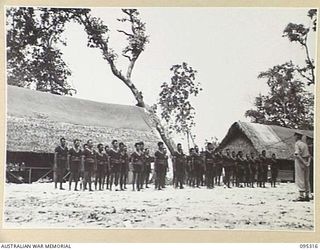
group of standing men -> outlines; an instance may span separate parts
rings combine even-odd
[[[69,191],[74,180],[75,184],[74,190],[78,191],[78,183],[80,180],[80,189],[92,191],[92,179],[94,179],[95,190],[103,190],[105,187],[111,191],[114,185],[117,189],[119,184],[121,190],[125,190],[128,179],[128,175],[131,165],[131,170],[133,174],[132,186],[134,190],[140,191],[145,186],[147,189],[150,180],[151,168],[151,162],[155,162],[155,185],[157,189],[164,188],[165,184],[166,174],[168,170],[168,159],[167,152],[162,142],[158,142],[158,149],[155,154],[155,157],[151,157],[148,149],[144,147],[144,142],[139,142],[135,143],[135,151],[129,156],[126,145],[114,139],[111,144],[111,148],[102,144],[97,144],[97,150],[94,149],[92,140],[88,140],[86,144],[81,148],[79,139],[75,139],[72,148],[68,149],[65,138],[61,138],[59,146],[55,148],[54,161],[54,175],[55,189],[60,182],[60,189],[63,189],[63,179],[68,169],[69,173]]]
[[[93,140],[89,140],[80,148],[80,140],[76,139],[72,148],[67,148],[65,139],[61,137],[59,146],[55,148],[54,169],[55,189],[60,181],[60,189],[62,189],[63,178],[67,169],[70,173],[69,180],[69,190],[73,180],[75,184],[75,190],[77,190],[79,179],[82,190],[92,190],[92,178],[94,178],[95,189],[104,190],[104,186],[111,191],[114,184],[117,188],[120,183],[120,190],[126,189],[129,170],[133,172],[132,189],[140,191],[145,185],[147,189],[150,181],[151,163],[154,162],[154,180],[155,188],[159,190],[165,187],[167,173],[169,169],[167,152],[163,142],[159,142],[154,157],[150,155],[149,149],[145,148],[143,142],[135,142],[135,151],[129,156],[125,143],[113,140],[110,148],[101,144],[97,144],[97,150],[93,149]],[[189,150],[189,155],[185,155],[179,142],[172,156],[173,170],[173,184],[175,188],[183,188],[184,184],[194,187],[206,186],[213,189],[215,185],[221,185],[221,179],[225,187],[256,187],[264,187],[268,181],[268,171],[271,170],[271,187],[275,187],[279,168],[279,163],[274,152],[269,159],[264,149],[256,158],[254,153],[244,155],[242,151],[235,152],[228,149],[224,151],[214,150],[213,143],[207,143],[205,151],[200,152],[197,146]],[[302,135],[296,133],[295,156],[295,180],[299,190],[299,198],[295,201],[309,201],[310,185],[309,173],[312,160],[306,143],[302,142]]]
[[[175,187],[183,188],[183,184],[185,183],[193,187],[199,187],[205,185],[209,188],[214,188],[215,185],[221,185],[221,179],[226,187],[231,188],[231,186],[242,187],[253,187],[256,182],[258,187],[265,187],[265,185],[268,180],[268,170],[271,169],[271,186],[275,188],[279,165],[274,153],[271,158],[267,158],[265,149],[263,150],[259,156],[255,157],[254,153],[244,155],[242,151],[237,152],[226,149],[224,152],[220,151],[215,151],[212,143],[208,143],[205,151],[200,152],[198,147],[191,148],[188,156],[183,153],[181,144],[177,144],[177,151],[173,154],[174,183]]]

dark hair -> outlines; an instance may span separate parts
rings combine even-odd
[[[119,142],[115,139],[111,141],[113,142],[110,144],[114,145],[114,143]]]
[[[121,142],[119,143],[119,147],[122,146],[124,146],[124,144],[125,143]]]
[[[97,146],[97,148],[101,147],[102,146],[103,148],[103,144],[101,143],[100,142]]]
[[[144,145],[144,142],[142,141],[139,142],[140,145]]]
[[[181,146],[181,143],[178,143],[177,146]]]
[[[157,143],[158,147],[164,144],[163,142],[159,142]]]
[[[75,144],[78,140],[80,143],[80,140],[78,139],[74,139],[73,143],[74,142]]]
[[[60,142],[62,142],[62,140],[66,140],[64,139],[66,138],[62,137],[60,138]]]
[[[92,143],[92,139],[88,139],[90,140],[87,140],[87,144],[91,141]]]
[[[213,143],[209,142],[208,141],[207,146],[211,146],[212,144]]]
[[[136,147],[140,145],[141,144],[138,142],[133,145]]]

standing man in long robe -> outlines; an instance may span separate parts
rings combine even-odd
[[[310,162],[310,155],[307,144],[302,141],[302,135],[298,133],[294,133],[295,141],[295,182],[298,188],[299,192],[299,197],[294,201],[310,201],[309,193],[310,191],[310,182],[309,178],[310,172],[309,168]]]

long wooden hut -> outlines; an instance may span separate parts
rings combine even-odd
[[[129,152],[133,150],[134,143],[142,140],[152,153],[156,147],[156,143],[161,140],[146,112],[141,108],[134,106],[102,103],[65,96],[60,96],[13,86],[7,86],[7,124],[6,133],[7,139],[6,147],[7,155],[6,160],[7,164],[18,164],[20,167],[23,162],[23,168],[41,169],[45,170],[39,172],[38,176],[33,174],[32,181],[36,179],[47,170],[52,168],[54,148],[59,144],[59,139],[62,137],[66,138],[68,146],[72,146],[73,140],[78,137],[84,144],[89,138],[93,140],[95,147],[98,143],[109,144],[109,146],[114,138],[128,145]]]
[[[268,158],[274,153],[281,163],[281,165],[279,176],[280,180],[287,181],[294,181],[294,146],[295,142],[294,137],[294,133],[297,132],[301,133],[305,137],[313,138],[313,131],[291,129],[274,125],[267,125],[238,121],[231,126],[226,135],[219,145],[219,150],[224,150],[228,148],[232,151],[243,151],[244,154],[250,154],[252,151],[256,155],[260,154],[262,150],[266,150]]]

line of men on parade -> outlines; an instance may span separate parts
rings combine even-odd
[[[61,138],[59,146],[55,148],[54,163],[54,175],[55,189],[60,182],[60,189],[63,189],[63,178],[67,169],[70,173],[69,180],[69,191],[74,180],[75,184],[74,190],[78,191],[78,181],[80,180],[80,189],[92,191],[92,179],[94,176],[94,182],[95,190],[103,190],[104,188],[112,190],[113,186],[118,187],[118,184],[121,191],[127,189],[126,185],[128,180],[128,174],[131,170],[133,174],[132,189],[140,191],[144,186],[147,188],[150,181],[151,167],[151,163],[154,162],[154,180],[155,188],[159,190],[165,188],[166,180],[166,174],[169,170],[168,157],[166,149],[162,141],[158,143],[158,148],[152,157],[148,148],[144,148],[144,142],[139,142],[135,143],[135,151],[129,156],[127,151],[127,147],[124,143],[113,140],[111,144],[111,148],[102,144],[98,144],[96,149],[94,149],[92,140],[88,140],[81,149],[80,140],[75,139],[72,148],[68,149],[65,138]],[[273,153],[271,159],[267,158],[265,149],[257,158],[253,153],[244,156],[242,151],[236,152],[226,149],[225,152],[215,151],[212,143],[207,143],[205,151],[200,152],[197,146],[189,150],[189,155],[183,154],[182,145],[178,142],[177,149],[172,155],[173,171],[173,185],[177,188],[183,188],[184,184],[194,187],[206,186],[213,189],[215,185],[220,185],[223,169],[224,173],[223,183],[226,187],[231,188],[231,186],[240,187],[254,187],[255,182],[260,187],[264,187],[268,179],[268,167],[271,171],[271,186],[275,188],[278,171],[278,161]]]

